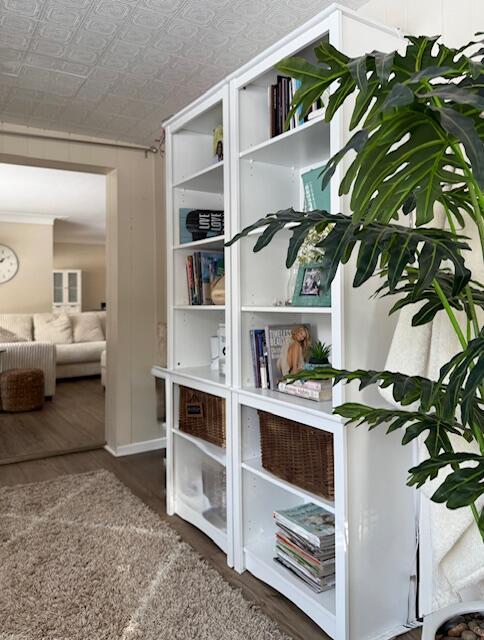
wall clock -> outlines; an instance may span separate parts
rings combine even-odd
[[[14,278],[18,271],[19,267],[19,260],[15,252],[10,248],[5,245],[0,244],[0,285],[7,282]]]

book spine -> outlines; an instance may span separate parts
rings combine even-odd
[[[252,359],[254,378],[254,384],[256,388],[260,388],[260,370],[258,362],[257,353],[256,341],[255,330],[250,330],[250,339]]]
[[[188,256],[186,260],[187,279],[188,289],[188,294],[189,304],[192,305],[194,304],[194,289],[193,266],[193,256]]]
[[[267,359],[267,369],[269,381],[269,388],[274,390],[278,389],[277,388],[275,377],[275,372],[273,371],[272,360],[272,356],[270,344],[270,339],[269,328],[270,327],[266,326],[264,331],[264,335],[266,347]]]
[[[302,387],[295,386],[291,384],[280,382],[278,386],[278,389],[280,392],[310,400],[316,401],[320,401],[321,397],[321,393],[319,391],[306,388]]]

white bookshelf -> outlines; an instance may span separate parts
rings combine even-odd
[[[269,137],[268,87],[275,81],[277,61],[294,54],[313,59],[313,47],[324,38],[353,57],[375,48],[391,50],[402,44],[397,35],[358,16],[353,12],[334,5],[257,57],[166,123],[166,168],[168,316],[168,368],[153,367],[153,374],[167,381],[167,509],[202,529],[227,555],[227,563],[240,573],[246,569],[294,602],[330,636],[339,640],[389,638],[404,630],[413,556],[413,498],[404,485],[406,469],[412,465],[398,441],[378,432],[347,428],[331,409],[346,399],[362,401],[356,389],[335,388],[332,401],[318,403],[254,387],[249,331],[270,324],[308,323],[314,337],[332,344],[332,362],[336,367],[383,366],[392,326],[381,329],[386,313],[367,300],[372,289],[355,292],[351,287],[352,265],[339,272],[332,286],[332,308],[277,306],[274,301],[285,297],[288,273],[284,266],[290,227],[281,233],[258,255],[252,251],[261,229],[225,251],[226,295],[224,307],[190,306],[186,293],[185,256],[199,248],[223,248],[223,241],[265,214],[292,206],[300,210],[303,205],[302,172],[323,165],[347,140],[347,113],[340,114],[329,124],[318,118],[274,138]],[[263,410],[333,434],[335,499],[331,502],[280,479],[262,467],[257,410]],[[336,527],[336,587],[318,595],[273,559],[274,526],[272,511],[312,501],[334,515]],[[178,430],[178,393],[181,385],[223,397],[226,409],[227,446],[224,450]],[[216,464],[226,469],[227,521],[222,525],[205,520],[203,508],[183,493],[183,484],[191,477],[195,483],[201,465]],[[180,245],[177,213],[180,207],[225,209],[225,236]],[[222,321],[226,326],[227,364],[225,377],[210,368],[209,337]],[[211,130],[224,121],[224,162],[214,163],[211,154]],[[336,191],[342,174],[337,170],[331,185],[331,210],[345,212],[345,204]]]

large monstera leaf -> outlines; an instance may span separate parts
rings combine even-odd
[[[436,42],[437,38],[409,37],[410,44],[404,54],[375,52],[351,60],[325,41],[315,49],[319,65],[314,65],[301,58],[290,58],[280,63],[278,70],[302,81],[294,97],[292,113],[301,106],[305,114],[326,89],[336,86],[331,95],[325,117],[328,122],[350,95],[356,94],[350,129],[363,124],[346,146],[329,161],[323,173],[323,188],[329,181],[337,166],[350,150],[357,152],[340,186],[340,195],[351,193],[351,208],[355,220],[387,222],[398,217],[401,208],[405,205],[406,212],[416,209],[416,222],[419,227],[433,219],[435,203],[439,201],[454,211],[458,209],[463,194],[469,199],[463,175],[457,169],[461,167],[460,144],[464,147],[477,185],[484,190],[484,123],[480,116],[484,106],[482,53],[477,60],[464,54],[472,43],[457,50]]]
[[[254,247],[255,252],[260,251],[271,242],[275,235],[287,226],[291,226],[292,234],[289,243],[286,264],[287,268],[292,265],[309,231],[314,228],[321,232],[330,227],[328,235],[316,245],[324,251],[321,264],[323,275],[322,288],[328,289],[335,276],[340,263],[346,263],[357,246],[358,252],[354,286],[360,286],[381,270],[385,269],[389,290],[394,292],[406,269],[417,261],[420,267],[419,275],[413,287],[416,295],[421,294],[429,285],[444,262],[451,262],[453,270],[450,274],[452,291],[456,296],[468,284],[471,275],[460,252],[469,249],[464,238],[459,239],[447,231],[435,229],[412,229],[401,225],[376,223],[364,224],[340,213],[332,214],[324,211],[299,212],[289,209],[266,216],[243,230],[229,242],[229,246],[256,229],[265,227]]]

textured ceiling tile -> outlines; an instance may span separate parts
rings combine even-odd
[[[39,31],[40,36],[50,41],[64,44],[68,42],[72,36],[72,31],[68,28],[53,24],[48,23],[40,26]]]
[[[0,0],[0,120],[106,136],[146,143],[159,134],[161,121],[178,110],[269,45],[330,4],[329,0],[147,0]],[[364,4],[365,0],[342,0],[343,4],[355,7]]]
[[[35,29],[36,25],[36,21],[34,19],[18,15],[10,14],[0,15],[0,25],[3,29],[22,34],[28,35],[33,33]]]
[[[17,13],[28,15],[34,17],[39,15],[41,10],[42,3],[38,0],[4,0],[4,5],[7,10]]]
[[[65,48],[62,44],[53,42],[42,38],[37,38],[30,42],[30,50],[46,56],[60,57],[64,56]]]
[[[82,64],[93,65],[97,63],[99,57],[98,53],[94,50],[85,48],[81,45],[73,45],[68,47],[65,54],[65,58],[69,61],[80,63]]]

